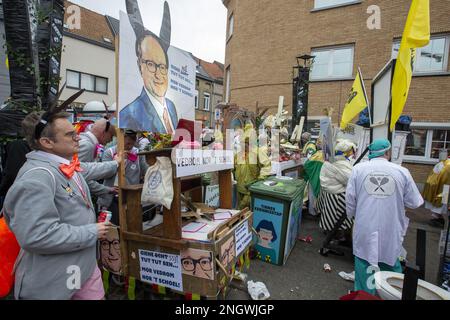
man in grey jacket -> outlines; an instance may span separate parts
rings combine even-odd
[[[80,134],[80,138],[78,155],[80,162],[95,162],[100,160],[99,149],[101,148],[110,142],[115,134],[115,127],[106,119],[103,118],[98,120],[94,123],[89,131]],[[103,185],[94,180],[90,180],[86,179],[90,190],[92,194],[98,196],[110,194],[114,195],[119,192],[116,188]],[[111,176],[101,176],[97,179],[109,178]]]
[[[67,114],[60,113],[44,116],[39,113],[33,112],[27,116],[23,122],[23,129],[28,142],[33,151],[27,155],[27,160],[5,198],[4,209],[5,218],[22,249],[16,261],[14,295],[18,299],[102,299],[104,295],[100,272],[97,266],[96,255],[96,240],[104,238],[112,226],[108,223],[96,223],[95,213],[86,180],[95,179],[117,169],[118,163],[122,161],[121,156],[107,164],[80,164],[75,156],[79,148],[79,138],[70,122],[66,118]]]
[[[143,156],[138,156],[139,150],[135,145],[137,138],[137,132],[130,130],[126,130],[124,137],[124,149],[126,156],[124,161],[126,182],[127,185],[136,185],[140,184],[148,168],[148,165]],[[116,225],[119,225],[119,219],[118,198],[110,194],[99,196],[97,203],[100,208],[105,208],[112,212],[112,217],[111,222]],[[105,151],[102,158],[103,164],[113,160],[117,152],[117,146],[113,146]],[[117,175],[116,175],[104,180],[104,185],[111,187],[118,185]]]

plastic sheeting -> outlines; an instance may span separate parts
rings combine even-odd
[[[5,111],[1,110],[0,113],[0,136],[16,137],[21,135],[21,122],[26,117],[25,113],[18,111]]]

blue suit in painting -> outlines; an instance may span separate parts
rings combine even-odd
[[[140,95],[140,96],[128,105],[123,108],[119,113],[119,124],[121,128],[126,128],[138,131],[146,131],[151,132],[166,133],[165,127],[150,99],[144,87]],[[170,99],[165,98],[166,105],[175,130],[176,129],[178,122],[177,112],[174,104]]]

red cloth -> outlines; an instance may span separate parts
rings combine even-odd
[[[75,154],[70,164],[69,165],[63,164],[62,163],[59,167],[60,171],[68,178],[71,179],[73,176],[75,171],[80,172],[82,171],[82,168],[80,166],[80,161],[78,160],[78,156],[79,155]]]
[[[14,283],[13,267],[20,250],[20,247],[13,233],[9,229],[7,225],[4,216],[0,220],[0,284],[0,298],[7,296],[11,290]]]
[[[348,300],[382,300],[382,299],[376,296],[370,294],[362,290],[358,290],[360,291],[355,291],[341,297],[340,298],[339,300],[345,301]]]
[[[183,119],[180,119],[177,126],[175,133],[172,138],[172,146],[175,146],[182,141],[185,140],[189,142],[200,141],[200,138],[202,130],[201,124],[200,122]]]

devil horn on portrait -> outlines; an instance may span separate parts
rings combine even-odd
[[[165,42],[167,46],[167,49],[170,45],[171,37],[171,19],[169,6],[166,0],[164,3],[164,10],[162,23],[159,36],[161,40]]]
[[[138,0],[126,0],[126,8],[130,23],[132,27],[137,38],[138,38],[143,34],[144,30],[143,21],[141,16],[139,7],[137,1]]]
[[[126,8],[128,15],[132,16],[136,21],[138,23],[142,25],[143,25],[143,21],[141,16],[139,6],[137,2],[137,0],[126,0]]]

